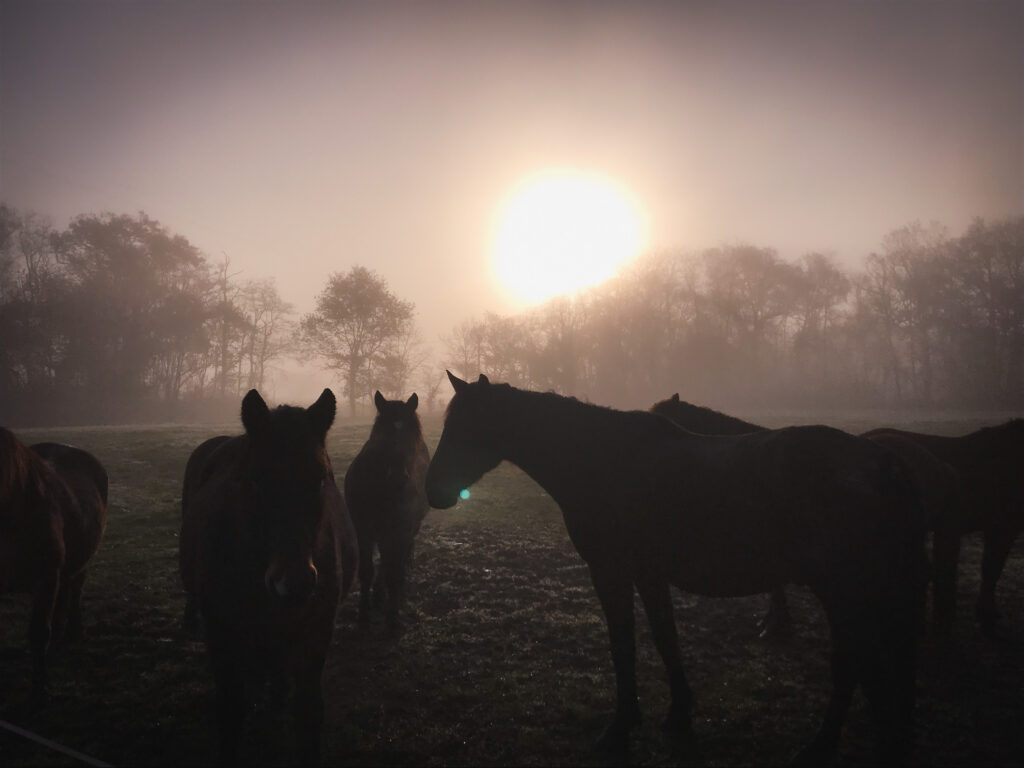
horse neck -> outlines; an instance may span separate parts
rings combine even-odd
[[[688,430],[702,434],[742,434],[761,431],[765,431],[765,428],[713,410],[690,405],[686,415],[674,420]]]
[[[614,462],[621,445],[622,435],[621,422],[627,414],[578,402],[569,398],[515,390],[508,400],[501,458],[515,464],[545,489],[564,510],[583,494],[595,493],[593,478],[594,470]]]

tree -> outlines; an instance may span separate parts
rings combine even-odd
[[[325,288],[317,297],[315,310],[302,318],[299,329],[300,339],[309,351],[341,376],[343,390],[349,401],[350,415],[355,416],[356,401],[376,388],[374,382],[385,370],[385,366],[394,368],[392,357],[401,354],[400,341],[405,337],[413,323],[414,304],[395,297],[382,277],[364,267],[356,266],[346,273],[332,273]]]
[[[293,306],[280,297],[273,279],[249,281],[242,287],[239,298],[239,307],[246,324],[238,365],[239,370],[238,381],[244,383],[244,389],[260,389],[264,386],[268,365],[274,360],[284,356],[288,348],[287,340],[294,332],[294,323],[290,318],[293,313]]]
[[[202,254],[184,237],[170,233],[158,222],[141,213],[134,217],[124,215],[78,216],[57,239],[57,257],[71,286],[61,316],[67,345],[57,379],[65,386],[73,386],[99,419],[122,420],[152,392],[175,397],[179,388],[177,366],[167,364],[166,353],[187,349],[202,330],[195,310],[201,306],[208,275],[208,265]]]

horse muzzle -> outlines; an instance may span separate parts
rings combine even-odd
[[[432,508],[439,509],[448,509],[454,506],[457,502],[460,495],[456,492],[449,493],[428,483],[427,486],[427,496],[428,502]]]
[[[296,604],[302,604],[311,599],[316,590],[318,579],[318,573],[316,568],[310,560],[290,568],[282,567],[279,562],[273,561],[265,574],[265,584],[268,592],[274,599],[285,603]]]

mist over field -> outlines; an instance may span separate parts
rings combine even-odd
[[[1024,485],[1024,2],[797,0],[327,2],[323,0],[0,0],[0,765],[27,768],[68,760],[129,765],[652,765],[838,764],[1024,766]]]
[[[311,403],[326,385],[342,399],[344,417],[369,416],[373,391],[404,397],[417,390],[425,412],[440,410],[450,395],[444,369],[625,408],[643,408],[669,395],[723,409],[848,408],[1018,410],[1024,402],[1024,123],[1022,11],[1018,3],[648,3],[628,7],[577,2],[366,8],[345,4],[5,2],[0,19],[0,423],[18,425],[234,421],[241,396],[254,386],[275,402]]]

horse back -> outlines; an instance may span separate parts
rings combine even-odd
[[[637,455],[644,489],[638,488],[634,503],[626,504],[642,521],[639,549],[657,554],[664,567],[677,572],[677,583],[693,591],[724,595],[753,594],[787,581],[807,583],[839,570],[859,579],[884,580],[884,566],[877,564],[877,573],[865,573],[864,552],[901,547],[924,531],[923,512],[905,466],[898,456],[880,446],[826,426],[794,427],[735,436],[689,436],[667,441]]]

